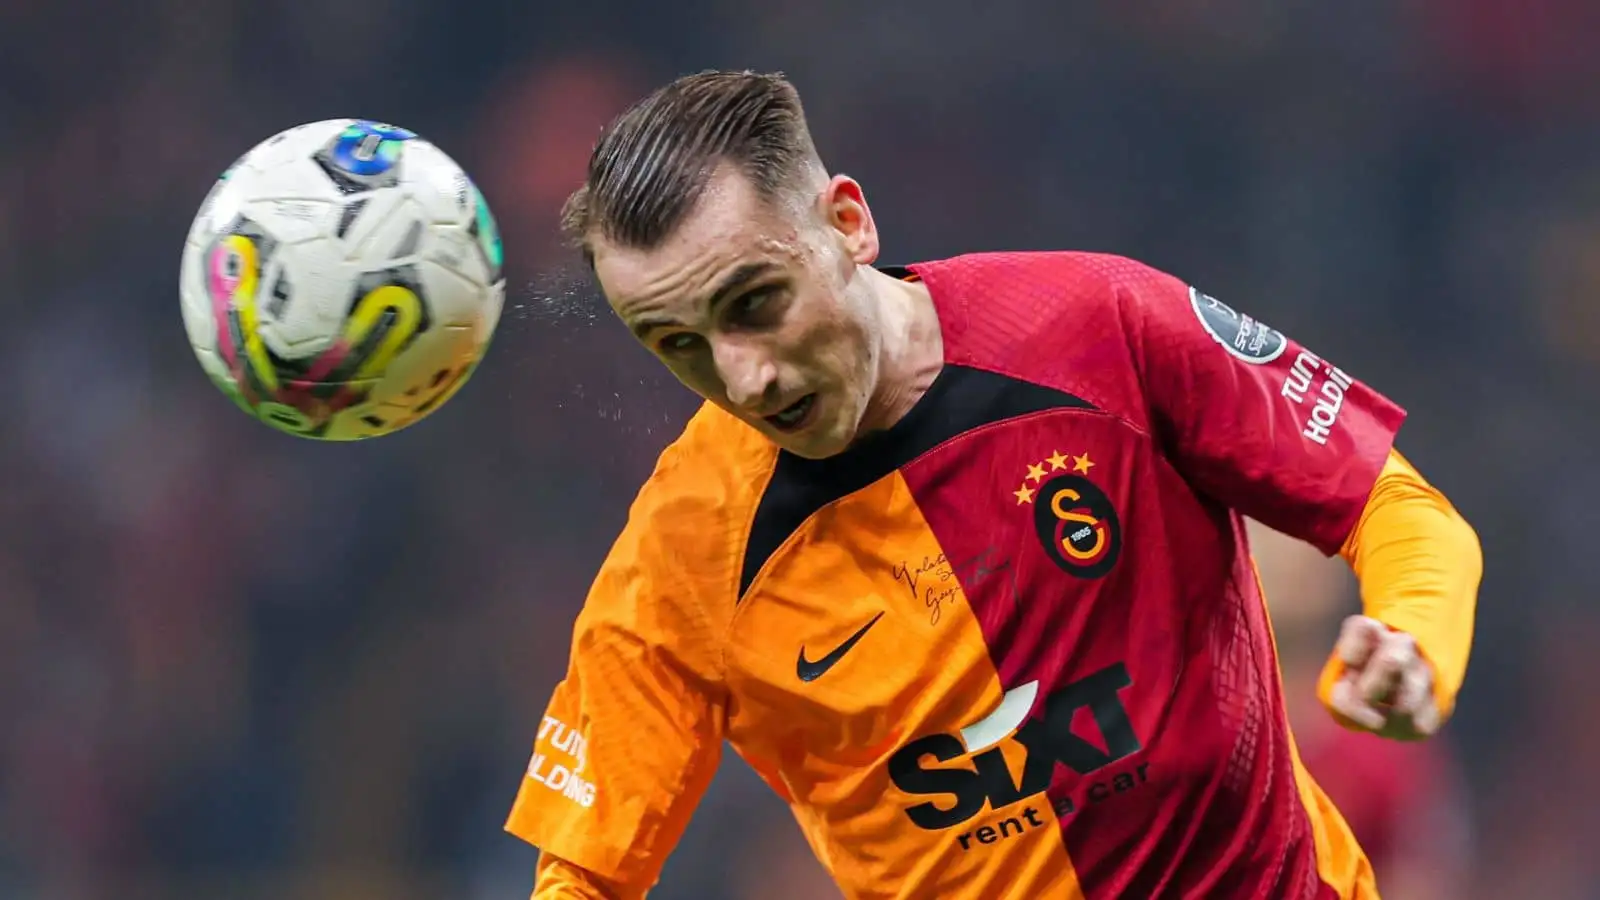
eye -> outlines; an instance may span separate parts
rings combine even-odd
[[[771,297],[774,292],[770,289],[759,289],[743,296],[737,303],[737,310],[742,313],[751,313],[760,309]]]
[[[756,289],[740,297],[729,305],[728,314],[734,321],[747,324],[760,324],[778,312],[779,306],[780,290],[776,285]]]
[[[700,342],[699,336],[691,332],[678,332],[666,336],[660,339],[657,344],[661,351],[669,354],[682,353],[692,349]]]

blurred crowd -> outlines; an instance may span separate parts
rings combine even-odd
[[[1337,731],[1316,708],[1311,687],[1339,619],[1359,604],[1343,565],[1265,531],[1257,535],[1303,754],[1377,856],[1386,899],[1600,898],[1600,703],[1588,688],[1600,677],[1600,555],[1584,548],[1600,521],[1600,170],[1591,143],[1600,129],[1600,8],[1577,0],[1140,0],[874,3],[593,0],[583,3],[229,0],[9,0],[0,9],[0,371],[13,404],[0,429],[0,898],[23,900],[512,898],[526,896],[534,852],[501,832],[547,693],[563,669],[571,620],[640,480],[693,405],[612,322],[553,232],[561,199],[577,184],[597,127],[635,96],[678,73],[716,66],[787,71],[803,90],[826,161],[865,183],[894,263],[981,249],[1079,248],[1128,254],[1174,273],[1303,341],[1411,409],[1400,446],[1478,528],[1488,555],[1475,654],[1458,716],[1437,742],[1397,746]],[[357,446],[318,445],[274,434],[242,415],[204,379],[186,344],[175,297],[178,256],[188,222],[217,172],[262,137],[305,120],[351,115],[394,121],[430,136],[474,173],[502,221],[512,286],[504,323],[487,361],[452,403],[409,432]],[[798,900],[834,896],[782,808],[735,759],[725,767],[654,897],[705,900]]]

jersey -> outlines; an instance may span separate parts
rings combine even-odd
[[[904,419],[832,458],[812,461],[781,452],[729,415],[706,405],[660,458],[578,617],[568,675],[555,691],[506,827],[557,857],[629,886],[651,885],[728,744],[788,803],[814,851],[848,898],[1350,898],[1375,896],[1368,864],[1345,824],[1298,761],[1288,727],[1271,633],[1242,518],[1248,515],[1334,555],[1358,519],[1405,413],[1395,404],[1280,332],[1171,276],[1124,257],[1067,252],[979,254],[909,266],[899,274],[925,282],[941,324],[946,364]]]

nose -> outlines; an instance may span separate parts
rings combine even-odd
[[[733,337],[723,337],[712,341],[713,358],[729,402],[736,407],[753,411],[759,409],[776,391],[776,367],[768,353],[759,345]]]

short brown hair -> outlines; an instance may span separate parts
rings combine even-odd
[[[799,184],[808,168],[822,169],[796,88],[782,75],[747,72],[708,71],[678,78],[634,104],[604,129],[590,157],[585,184],[571,195],[562,210],[562,229],[592,263],[591,238],[596,235],[633,249],[651,249],[663,242],[693,209],[719,164],[735,164],[763,199],[770,199]]]

